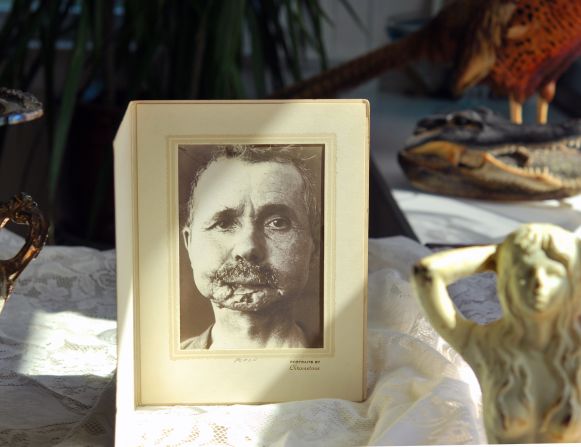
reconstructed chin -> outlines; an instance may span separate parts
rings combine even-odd
[[[256,312],[266,309],[283,298],[283,294],[282,290],[266,286],[258,286],[238,285],[223,284],[214,286],[210,300],[220,307],[245,312]]]

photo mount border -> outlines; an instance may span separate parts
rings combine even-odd
[[[135,101],[130,103],[115,140],[116,208],[116,225],[123,230],[123,235],[118,233],[117,242],[128,240],[119,244],[118,259],[118,314],[118,370],[117,407],[118,421],[123,421],[132,411],[146,411],[158,405],[194,403],[163,399],[156,403],[155,399],[145,402],[141,394],[142,362],[139,346],[147,329],[142,326],[140,316],[143,310],[137,302],[145,288],[140,283],[140,272],[151,270],[151,250],[142,248],[143,226],[152,226],[140,205],[155,198],[160,207],[155,214],[163,214],[162,203],[142,177],[153,174],[158,175],[160,169],[143,168],[143,145],[149,145],[149,152],[166,145],[158,143],[161,136],[186,134],[181,131],[166,131],[176,127],[175,123],[193,123],[191,107],[205,110],[198,122],[210,123],[211,127],[222,127],[225,121],[232,125],[233,121],[222,116],[208,120],[207,111],[226,110],[231,118],[231,110],[252,106],[251,120],[263,127],[271,127],[273,115],[269,111],[281,112],[273,126],[291,128],[293,136],[305,133],[303,129],[312,129],[313,134],[320,130],[336,130],[341,135],[337,147],[338,157],[343,159],[336,181],[343,183],[341,190],[342,202],[357,204],[346,212],[344,205],[338,218],[342,225],[341,242],[341,271],[335,281],[341,284],[340,293],[344,296],[356,293],[363,306],[363,319],[350,321],[356,325],[356,343],[359,347],[353,351],[351,340],[347,342],[352,353],[361,352],[362,356],[348,358],[350,373],[360,378],[355,382],[344,382],[344,386],[338,385],[336,374],[333,375],[333,392],[326,381],[318,384],[320,396],[360,401],[366,397],[366,373],[367,237],[369,184],[369,102],[365,100],[348,99],[342,100],[191,101]],[[195,404],[238,403],[265,403],[318,397],[301,395],[290,398],[268,398],[264,400],[195,400]],[[338,353],[344,360],[344,333],[340,338]],[[345,271],[345,258],[353,259],[350,265],[358,268]],[[356,272],[357,282],[348,283],[344,275],[351,278],[351,272]],[[347,233],[342,222],[353,222],[346,225],[356,231]],[[361,306],[357,305],[355,316],[359,318]],[[296,109],[308,112],[300,116],[296,115]],[[236,114],[236,119],[241,118],[246,123],[248,118]],[[154,352],[161,347],[157,344],[149,351]],[[272,134],[281,135],[286,132],[277,130]],[[157,108],[164,109],[163,113],[154,112]],[[146,142],[152,136],[156,143]],[[356,161],[353,166],[345,159]],[[347,246],[349,256],[343,256]],[[297,127],[299,121],[305,125]],[[364,343],[359,345],[362,336]]]
[[[335,325],[332,317],[335,311],[335,294],[333,277],[335,273],[335,238],[333,221],[335,210],[336,178],[336,134],[286,135],[232,135],[224,136],[210,135],[168,136],[167,140],[169,204],[177,204],[179,200],[178,150],[180,145],[232,145],[236,144],[247,145],[255,144],[268,145],[323,145],[324,176],[322,193],[324,208],[323,214],[324,240],[321,245],[324,262],[322,275],[323,283],[323,321],[324,341],[323,348],[309,348],[305,352],[304,348],[274,349],[262,349],[248,350],[244,349],[200,350],[180,350],[176,342],[179,338],[180,295],[179,282],[179,246],[181,238],[179,223],[179,211],[178,207],[168,213],[169,221],[169,228],[178,230],[171,236],[170,253],[171,264],[169,282],[171,286],[169,303],[171,320],[170,325],[171,331],[170,344],[171,360],[207,357],[237,358],[242,356],[261,357],[290,357],[295,358],[332,357],[335,351],[334,340]]]

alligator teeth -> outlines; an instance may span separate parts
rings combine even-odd
[[[563,179],[561,179],[561,182],[564,188],[572,189],[573,190],[577,190],[581,188],[581,179],[567,178]]]
[[[548,176],[552,175],[548,167],[541,167],[536,166],[532,167],[524,168],[524,171],[531,175],[544,176]]]
[[[561,141],[561,143],[566,149],[577,150],[581,149],[581,138],[575,138],[571,139],[566,139]]]
[[[580,183],[579,184],[579,180],[573,179],[563,179],[562,182],[565,187],[570,188],[574,188],[579,187]]]

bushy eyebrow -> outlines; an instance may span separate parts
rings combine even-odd
[[[231,220],[236,218],[240,216],[241,212],[240,209],[227,207],[220,210],[211,215],[206,219],[202,222],[202,226],[205,227],[209,226],[219,221],[224,220]]]
[[[275,203],[277,204],[267,204],[260,207],[254,220],[263,221],[272,216],[279,216],[287,218],[297,224],[301,225],[305,223],[300,218],[296,211],[288,205]],[[243,213],[243,209],[230,207],[226,207],[215,212],[201,222],[202,227],[210,227],[215,223],[224,220],[233,220],[239,218]],[[303,220],[308,221],[306,214]]]

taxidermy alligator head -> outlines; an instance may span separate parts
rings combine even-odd
[[[412,184],[420,189],[434,193],[473,198],[496,200],[535,200],[558,199],[581,193],[581,119],[555,125],[526,125],[514,124],[487,109],[479,108],[443,115],[433,115],[419,121],[413,134],[406,146],[398,155],[399,163]]]

